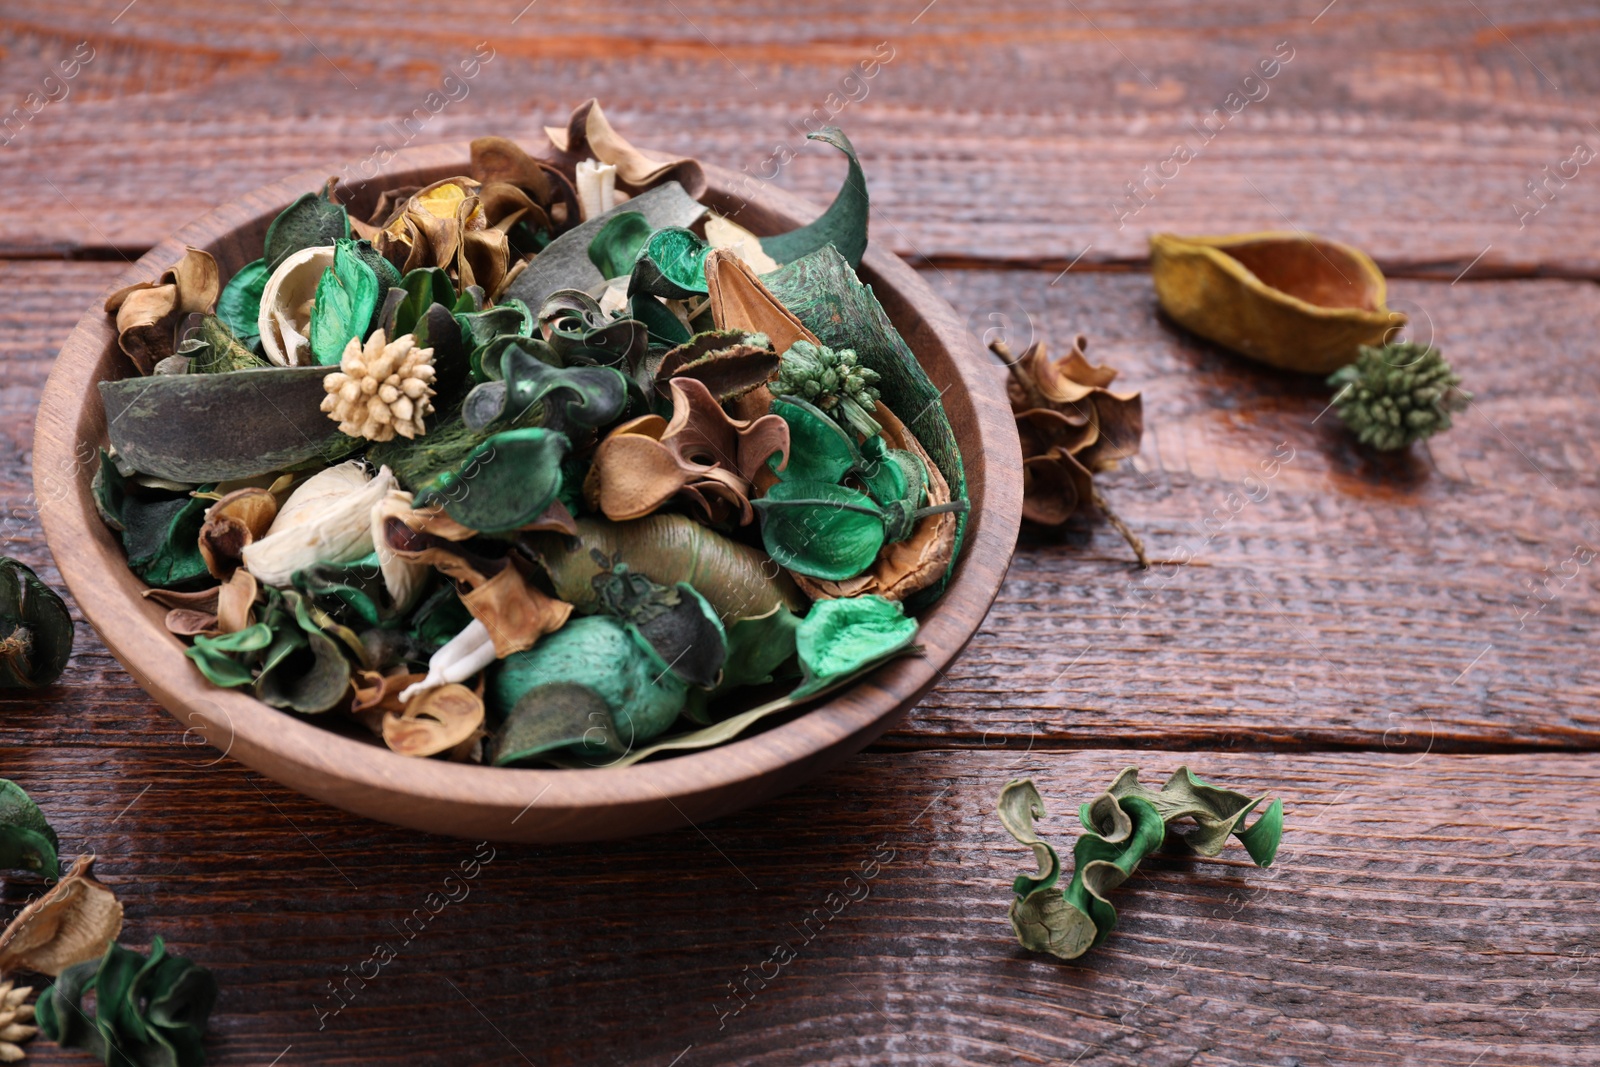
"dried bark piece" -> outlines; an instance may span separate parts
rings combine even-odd
[[[597,100],[592,98],[574,109],[565,128],[546,127],[545,131],[556,149],[580,159],[589,157],[616,166],[616,182],[630,193],[637,193],[669,180],[677,180],[692,198],[699,199],[706,191],[706,180],[700,162],[689,158],[659,160],[647,156],[616,132],[604,115]]]
[[[600,509],[612,520],[624,521],[649,515],[682,492],[715,523],[736,515],[740,524],[747,524],[755,517],[748,501],[755,477],[773,454],[781,456],[780,467],[787,463],[789,436],[787,424],[778,416],[766,415],[750,421],[730,417],[701,380],[677,377],[668,382],[674,405],[671,422],[649,414],[618,426],[597,448],[586,492],[592,489]]]
[[[119,346],[141,374],[151,374],[157,362],[175,353],[175,328],[184,316],[191,313],[209,314],[214,310],[221,291],[220,273],[215,260],[207,251],[189,247],[177,264],[167,269],[154,281],[136,283],[113,292],[105,301],[105,311],[116,314]]]
[[[1163,232],[1150,237],[1152,279],[1163,310],[1183,327],[1250,358],[1288,370],[1325,375],[1356,359],[1360,345],[1378,345],[1407,318],[1385,307],[1385,278],[1368,255],[1349,245],[1300,232],[1263,232],[1220,236],[1185,237]]]
[[[111,889],[92,877],[93,855],[80,856],[63,879],[20,912],[0,936],[0,972],[22,969],[55,976],[70,966],[102,956],[120,933],[124,912]]]

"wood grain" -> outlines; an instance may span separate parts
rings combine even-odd
[[[475,845],[415,835],[352,818],[287,791],[228,761],[207,769],[200,753],[164,746],[119,751],[114,776],[73,749],[6,746],[0,758],[64,828],[67,852],[91,849],[129,911],[125,940],[140,945],[157,932],[216,971],[222,990],[209,1051],[217,1064],[538,1064],[820,1064],[1339,1065],[1572,1066],[1591,1061],[1600,1013],[1592,933],[1600,918],[1592,887],[1600,874],[1600,759],[1592,755],[1427,756],[1118,751],[1031,754],[926,752],[868,755],[776,802],[715,822],[615,848],[502,846],[470,881],[459,876]],[[1034,775],[1051,809],[1041,829],[1065,845],[1075,805],[1131,763],[1158,779],[1186,760],[1215,781],[1284,798],[1287,830],[1276,866],[1258,871],[1235,845],[1216,862],[1158,855],[1115,895],[1120,921],[1111,941],[1075,965],[1032,956],[1017,947],[1006,919],[1010,882],[1031,860],[996,824],[992,803],[1008,777]],[[380,943],[398,952],[341,1011],[327,986],[362,968]],[[727,986],[758,974],[781,940],[797,955],[749,984],[742,1012]],[[83,1062],[36,1041],[29,1061],[42,1065]],[[20,905],[30,886],[8,881],[5,902]],[[431,893],[456,895],[458,902],[424,904]]]
[[[1600,22],[1582,1],[1443,7],[1417,2],[1294,8],[1252,0],[1204,5],[985,3],[902,4],[893,0],[791,7],[720,0],[664,5],[546,2],[516,17],[518,4],[460,3],[444,23],[416,0],[374,8],[339,4],[141,3],[117,17],[120,1],[81,8],[21,0],[0,17],[0,47],[15,58],[0,76],[0,102],[11,108],[83,40],[96,50],[62,101],[46,105],[0,153],[34,194],[0,215],[0,249],[10,255],[145,249],[203,210],[303,168],[354,173],[381,145],[428,144],[497,132],[532,142],[585,96],[598,95],[630,136],[765,178],[821,202],[836,188],[843,170],[829,149],[801,150],[807,116],[832,109],[861,149],[876,203],[877,240],[901,254],[946,262],[1020,260],[1061,268],[1142,261],[1149,232],[1230,232],[1297,226],[1363,247],[1392,273],[1429,274],[1600,274],[1600,252],[1568,235],[1600,226],[1600,185],[1580,162],[1530,200],[1527,185],[1562,171],[1578,143],[1600,152],[1600,77],[1592,63]],[[495,51],[459,100],[428,116],[425,99],[485,39]],[[1209,141],[1194,131],[1233,94],[1245,103]],[[1283,41],[1293,58],[1265,83],[1243,82]],[[867,81],[846,81],[883,41],[894,57]],[[1183,138],[1199,154],[1187,164],[1162,166]],[[1143,183],[1144,208],[1127,199],[1128,183]],[[402,130],[420,107],[428,122]]]
[[[1600,149],[1600,21],[1589,4],[1262,3],[964,2],[576,4],[375,5],[15,1],[0,16],[0,115],[84,39],[98,50],[70,91],[0,149],[15,195],[1,210],[0,319],[0,545],[59,583],[28,496],[33,413],[48,366],[77,316],[138,255],[210,207],[301,168],[357,169],[481,39],[498,48],[470,89],[410,139],[420,145],[500,132],[536,144],[539,124],[598,94],[624,132],[757,174],[858,62],[887,40],[895,56],[836,117],[865,154],[878,245],[908,255],[978,333],[1003,328],[1013,343],[1080,332],[1145,395],[1148,431],[1140,460],[1103,484],[1158,559],[1193,550],[1192,564],[1141,577],[1112,530],[1085,519],[1054,538],[1027,532],[993,613],[946,679],[875,749],[785,798],[700,827],[614,845],[506,848],[337,1016],[326,984],[356,970],[474,849],[345,816],[218,757],[159,710],[85,627],[63,685],[0,699],[0,769],[39,797],[73,854],[90,848],[129,906],[128,943],[159,933],[219,972],[223,993],[208,1052],[218,1064],[980,1064],[1567,1067],[1595,1061],[1597,916],[1596,573],[1564,562],[1597,537],[1595,291],[1588,283],[1480,281],[1499,274],[1600,278],[1600,194],[1587,165],[1519,228],[1517,204],[1581,143]],[[1146,278],[1130,269],[1152,231],[1222,232],[1294,225],[1354,243],[1378,257],[1397,300],[1464,371],[1478,407],[1410,459],[1375,461],[1348,446],[1317,383],[1244,366],[1159,320]],[[1221,782],[1283,795],[1289,828],[1275,868],[1157,858],[1118,895],[1119,932],[1089,960],[1069,966],[1022,954],[1005,923],[1006,886],[1026,860],[992,820],[993,796],[1011,775],[1037,776],[1063,841],[1074,803],[1129,762],[1156,776],[1185,761]],[[1296,49],[1279,78],[1119,229],[1127,183],[1161,162],[1280,40]],[[751,974],[882,845],[895,859],[736,1017],[728,984]],[[814,146],[783,167],[773,184],[821,202],[843,172],[832,152]],[[1295,456],[1235,515],[1226,499],[1283,442]],[[85,1062],[40,1040],[28,1052],[41,1065]],[[38,885],[15,878],[0,897],[14,911]]]

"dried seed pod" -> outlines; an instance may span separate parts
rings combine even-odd
[[[416,348],[416,339],[411,333],[387,343],[383,329],[378,329],[363,346],[358,339],[351,339],[343,353],[339,370],[328,374],[323,382],[327,395],[320,406],[346,435],[387,442],[397,435],[410,439],[425,433],[424,419],[433,412],[434,381],[433,348]]]

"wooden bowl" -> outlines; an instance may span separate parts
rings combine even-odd
[[[875,246],[866,252],[861,272],[940,390],[966,464],[972,510],[962,557],[945,594],[921,619],[922,656],[897,659],[789,721],[724,746],[624,768],[586,770],[508,769],[408,758],[266,705],[241,692],[212,687],[183,654],[184,645],[164,628],[164,611],[146,600],[115,536],[98,517],[90,490],[96,451],[108,439],[96,382],[125,374],[125,359],[116,349],[113,319],[97,304],[88,310],[62,349],[44,390],[34,437],[34,481],[46,538],[63,577],[101,639],[135,679],[174,716],[225,754],[296,790],[355,813],[412,828],[475,839],[550,842],[613,838],[697,823],[769,798],[837,764],[876,738],[928,691],[981,625],[1006,572],[1021,518],[1021,451],[999,372],[950,307],[905,262]],[[208,214],[152,249],[115,286],[154,278],[190,245],[214,254],[226,278],[259,255],[267,225],[294,197],[321,186],[327,175],[318,171],[276,182]],[[817,208],[775,189],[734,197],[735,175],[709,166],[707,205],[730,212],[744,200],[738,221],[759,234],[785,231],[815,218]],[[458,144],[404,150],[353,200],[355,212],[369,211],[379,188],[425,184],[467,170],[468,147]]]

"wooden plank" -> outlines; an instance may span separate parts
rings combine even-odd
[[[69,855],[89,849],[128,909],[124,941],[143,945],[154,933],[214,970],[222,987],[208,1055],[217,1064],[539,1063],[698,1064],[1413,1064],[1494,1067],[1591,1064],[1600,1013],[1593,940],[1600,861],[1600,756],[1308,755],[1110,751],[1032,754],[930,752],[868,755],[786,798],[707,826],[619,845],[489,849],[377,827],[303,799],[235,765],[169,746],[125,749],[109,759],[74,749],[6,746],[0,759],[53,818]],[[1120,924],[1108,944],[1071,965],[1021,951],[1006,920],[1010,880],[1032,862],[993,819],[994,796],[1010,776],[1033,774],[1051,807],[1042,829],[1066,846],[1076,804],[1134,762],[1158,781],[1184,760],[1215,781],[1284,798],[1287,830],[1277,864],[1258,871],[1235,845],[1216,862],[1158,855],[1114,896]],[[83,1062],[38,1040],[28,1055],[39,1066]],[[5,904],[19,907],[34,885],[20,878],[5,883]],[[40,710],[54,719],[74,713],[59,697]],[[770,961],[780,941],[795,953],[782,967]],[[383,967],[368,963],[381,944],[395,953]]]
[[[1557,281],[1399,284],[1395,295],[1455,361],[1478,399],[1456,428],[1401,459],[1372,459],[1350,446],[1317,382],[1258,368],[1180,334],[1157,317],[1147,277],[983,271],[929,270],[928,280],[981,330],[1004,322],[1019,347],[1032,329],[1061,343],[1077,330],[1092,336],[1088,354],[1123,369],[1120,385],[1144,391],[1148,433],[1138,462],[1103,479],[1108,494],[1160,561],[1193,553],[1191,565],[1138,572],[1117,535],[1099,521],[1075,521],[1061,537],[1027,532],[989,620],[944,681],[884,743],[900,747],[941,743],[1009,751],[1077,745],[1353,747],[1412,754],[1503,746],[1594,747],[1600,737],[1600,670],[1588,646],[1600,620],[1600,577],[1574,553],[1600,545],[1596,468],[1600,371],[1590,325],[1600,314],[1600,294],[1592,285]],[[0,502],[8,519],[4,550],[55,576],[33,514],[26,463],[33,408],[56,344],[122,266],[102,263],[0,264],[0,283],[13,298],[0,314],[9,372],[0,399]],[[79,711],[31,742],[97,746],[179,738],[182,729],[158,712],[85,627],[64,688]],[[1260,468],[1275,455],[1293,455],[1271,479]],[[32,704],[0,699],[0,720]],[[1228,494],[1247,499],[1235,515]]]
[[[1583,2],[1442,11],[1414,0],[1377,11],[1312,3],[1295,12],[1253,0],[1190,7],[1101,2],[1062,6],[1037,3],[905,5],[888,1],[796,7],[717,0],[641,10],[623,3],[544,3],[515,19],[498,5],[457,5],[447,26],[423,5],[280,5],[276,13],[236,0],[76,12],[26,0],[0,18],[0,49],[23,58],[0,73],[0,103],[13,108],[85,40],[95,57],[3,146],[12,179],[32,191],[0,216],[0,254],[148,247],[190,218],[249,189],[307,167],[357,174],[379,147],[458,140],[494,131],[531,142],[588,94],[602,96],[621,128],[641,140],[776,180],[818,201],[832,195],[842,170],[830,151],[816,146],[781,165],[831,109],[861,147],[877,205],[876,239],[903,253],[944,263],[974,259],[1089,266],[1141,260],[1150,231],[1218,232],[1299,226],[1364,246],[1392,273],[1600,274],[1600,242],[1572,237],[1600,233],[1600,191],[1575,148],[1600,151],[1600,79],[1592,63],[1600,22]],[[485,39],[494,54],[435,116],[425,102]],[[893,54],[870,80],[848,81],[857,62]],[[1245,83],[1261,62],[1278,63],[1273,79]],[[1163,165],[1184,138],[1195,158]]]
[[[1059,540],[1027,531],[988,623],[949,677],[914,713],[907,730],[1000,745],[1103,743],[1109,737],[1152,747],[1232,742],[1425,750],[1493,743],[1594,746],[1599,728],[1600,667],[1586,649],[1600,617],[1600,581],[1590,563],[1600,542],[1595,347],[1589,324],[1600,308],[1593,285],[1566,282],[1406,283],[1395,286],[1396,302],[1413,313],[1415,337],[1441,345],[1477,397],[1455,428],[1405,455],[1380,459],[1360,451],[1326,407],[1330,390],[1316,381],[1261,368],[1199,342],[1159,317],[1146,276],[945,271],[946,293],[982,327],[998,314],[1018,346],[1034,331],[1063,345],[1073,332],[1091,336],[1089,355],[1125,371],[1116,386],[1143,390],[1147,435],[1134,465],[1103,480],[1109,499],[1143,536],[1153,558],[1194,562],[1138,572],[1117,535],[1102,523],[1075,525]]]

